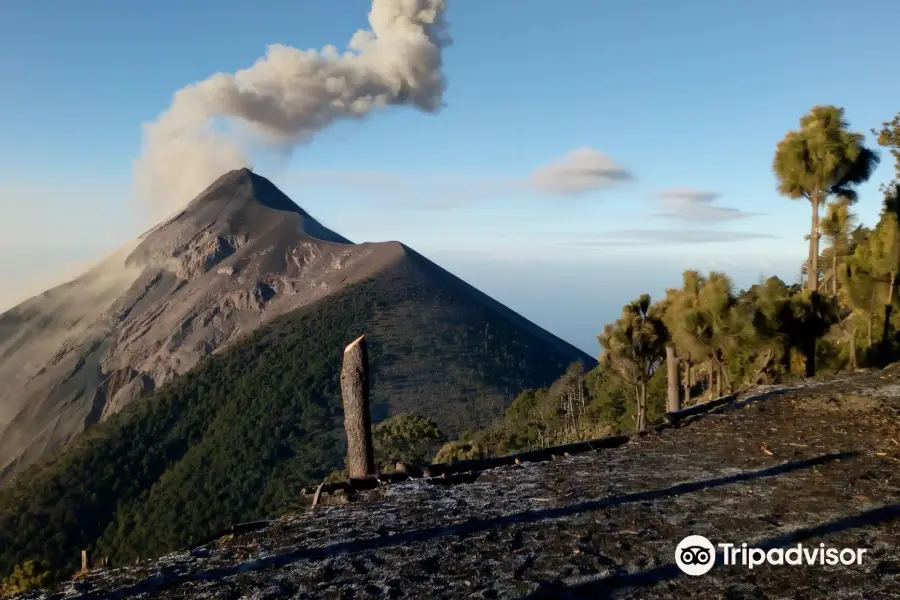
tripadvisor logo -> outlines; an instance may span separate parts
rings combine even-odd
[[[706,537],[697,535],[690,535],[683,539],[678,545],[675,552],[676,565],[685,573],[689,575],[696,576],[702,575],[711,570],[715,562],[716,553],[713,545]]]
[[[801,544],[787,548],[776,548],[766,549],[748,546],[749,544],[719,543],[722,563],[727,566],[739,565],[752,569],[763,564],[776,565],[823,565],[834,566],[839,564],[846,565],[861,565],[867,549],[838,548],[828,547],[822,542],[817,546],[805,546]],[[684,573],[694,576],[702,575],[710,571],[716,562],[716,548],[705,536],[691,535],[683,539],[676,548],[675,553],[676,564]]]

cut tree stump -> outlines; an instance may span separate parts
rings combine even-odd
[[[347,465],[350,478],[361,478],[375,474],[375,466],[371,427],[371,418],[369,404],[369,371],[367,345],[363,334],[345,348],[341,376],[341,389],[343,401],[345,426],[348,450]]]

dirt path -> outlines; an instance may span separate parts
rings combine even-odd
[[[290,597],[327,598],[688,598],[893,599],[900,593],[900,368],[836,378],[807,387],[741,401],[678,428],[635,440],[619,448],[555,461],[508,467],[486,472],[473,483],[449,487],[413,480],[366,493],[360,502],[285,518],[269,528],[223,540],[191,555],[179,553],[136,567],[92,574],[63,593],[68,597],[263,598]],[[867,548],[862,565],[769,566],[723,566],[720,559],[706,576],[684,576],[675,563],[675,546],[688,534],[705,535],[709,540],[770,548],[803,545]]]

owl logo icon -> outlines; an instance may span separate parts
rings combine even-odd
[[[711,570],[715,562],[715,549],[712,543],[705,536],[691,535],[683,539],[677,546],[675,552],[676,565],[685,573],[692,576],[699,576],[705,574]]]

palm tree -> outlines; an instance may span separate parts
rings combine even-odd
[[[691,327],[692,323],[689,315],[696,309],[700,302],[699,295],[700,290],[705,283],[703,276],[695,270],[685,270],[682,276],[683,280],[682,289],[668,289],[664,302],[663,319],[667,330],[669,343],[673,346],[682,368],[682,379],[684,402],[689,405],[691,398],[691,389],[694,383],[694,366],[705,359],[705,350],[701,348],[695,343]],[[667,346],[667,357],[670,350]]]
[[[800,119],[800,130],[789,131],[777,146],[772,168],[778,180],[778,192],[793,199],[805,198],[810,202],[812,210],[807,288],[812,292],[818,292],[819,225],[819,209],[832,196],[844,198],[851,204],[858,198],[854,187],[868,180],[880,160],[877,154],[863,145],[864,135],[848,131],[849,124],[845,121],[843,108],[830,106],[816,106]]]
[[[613,324],[607,324],[598,339],[603,350],[601,357],[601,365],[609,368],[622,381],[634,389],[636,401],[636,428],[638,432],[645,432],[649,379],[661,364],[666,336],[664,325],[655,310],[651,310],[650,296],[645,294],[636,300],[623,307],[622,316]]]
[[[860,320],[865,323],[867,330],[867,347],[871,348],[873,344],[873,319],[879,305],[878,282],[862,265],[857,263],[864,257],[856,253],[848,258],[846,266],[841,271],[841,278],[843,282],[841,288],[841,301],[850,313],[839,323],[849,343],[849,368],[853,370],[857,369],[857,338]]]
[[[886,286],[886,295],[884,303],[884,315],[882,341],[884,351],[890,351],[890,322],[893,309],[894,293],[900,273],[900,183],[885,187],[885,195],[880,219],[868,241],[869,243],[871,273]]]
[[[857,226],[857,214],[850,212],[850,203],[845,198],[841,198],[828,204],[825,215],[821,223],[821,231],[829,246],[823,253],[823,258],[827,258],[830,263],[830,269],[826,275],[826,280],[830,279],[832,284],[832,294],[837,296],[839,286],[838,267],[853,250],[853,234]]]
[[[708,343],[710,350],[710,359],[716,378],[716,395],[721,396],[723,392],[723,383],[729,392],[733,389],[733,382],[728,366],[728,356],[748,339],[747,335],[750,324],[738,309],[732,280],[725,273],[711,272],[706,279],[706,283],[700,293],[700,308],[707,314],[706,319],[709,325],[709,334]]]
[[[673,333],[674,329],[672,325],[675,320],[675,314],[678,308],[679,290],[670,288],[666,290],[666,296],[655,304],[657,311],[665,326],[665,359],[667,370],[667,395],[666,408],[667,412],[673,412],[681,409],[681,400],[679,380],[681,366]]]
[[[731,389],[733,384],[727,363],[728,356],[746,337],[748,323],[738,310],[731,280],[723,273],[712,272],[705,278],[695,271],[685,271],[684,276],[684,289],[677,293],[677,304],[669,319],[673,339],[679,351],[687,356],[705,361],[707,374],[707,390],[711,399],[714,389],[718,396],[722,394],[723,386]]]
[[[816,356],[817,340],[826,334],[830,326],[837,321],[837,306],[834,298],[823,296],[815,292],[805,291],[791,295],[789,302],[789,312],[786,314],[784,328],[792,347],[800,349],[803,353],[805,358],[805,376],[810,377],[815,376],[816,366]]]
[[[889,149],[890,154],[895,158],[895,181],[885,187],[889,188],[892,185],[900,181],[900,112],[890,121],[886,121],[882,123],[882,130],[877,130],[873,129],[871,132],[877,136],[878,144]]]

